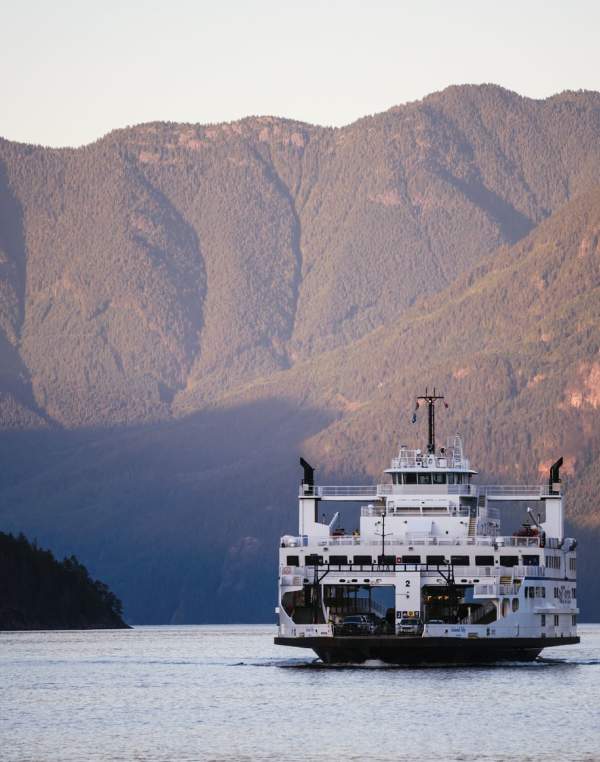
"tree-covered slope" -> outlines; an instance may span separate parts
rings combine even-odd
[[[103,582],[91,579],[85,567],[72,555],[61,562],[57,561],[50,551],[44,550],[29,542],[22,534],[17,537],[0,532],[0,630],[126,628],[122,618],[122,604]]]
[[[29,422],[43,418],[65,426],[107,425],[155,420],[195,410],[229,389],[356,339],[392,319],[425,294],[437,292],[500,245],[511,244],[593,182],[600,157],[600,96],[595,93],[567,93],[541,102],[527,99],[494,86],[453,88],[339,129],[318,128],[282,119],[251,118],[232,124],[209,126],[155,123],[118,131],[92,145],[76,150],[45,149],[0,141],[0,246],[3,274],[0,296],[0,327],[5,335],[0,351],[7,364],[4,406],[7,420]]]

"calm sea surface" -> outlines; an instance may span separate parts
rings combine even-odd
[[[262,626],[142,627],[127,631],[0,633],[0,756],[1,762],[95,760],[175,761],[204,760],[412,760],[600,760],[600,625],[581,625],[581,645],[546,650],[543,659],[532,664],[463,668],[394,668],[375,663],[357,667],[319,667],[310,652],[273,646],[274,627]]]

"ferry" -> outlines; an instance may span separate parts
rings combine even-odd
[[[303,477],[299,491],[299,533],[281,537],[279,553],[278,618],[276,644],[312,649],[324,663],[362,663],[371,659],[393,664],[470,663],[534,660],[544,648],[577,643],[576,539],[564,537],[564,511],[560,477],[561,457],[550,467],[547,483],[530,486],[482,486],[474,483],[475,472],[464,454],[460,435],[438,449],[435,440],[435,405],[445,399],[434,390],[417,398],[417,408],[427,409],[428,439],[425,451],[402,445],[386,471],[387,479],[383,484],[364,486],[328,486],[315,484],[314,468],[302,458]],[[503,503],[523,503],[523,524],[510,534],[502,534],[499,506]],[[342,504],[354,504],[354,520],[351,511],[341,521]]]

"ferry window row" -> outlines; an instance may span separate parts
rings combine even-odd
[[[422,555],[403,555],[398,557],[390,556],[374,558],[370,555],[355,555],[352,559],[345,555],[330,555],[328,559],[316,554],[310,554],[305,557],[304,562],[306,566],[329,564],[333,566],[346,565],[370,565],[374,563],[382,563],[390,565],[397,564],[418,564],[425,563],[429,565],[438,565],[471,566],[470,556],[463,555],[452,555],[449,559],[443,555],[426,555],[424,561]],[[494,555],[477,555],[474,559],[475,566],[482,567],[493,567],[495,563]],[[519,565],[519,556],[500,556],[499,565],[503,567],[511,567]],[[297,567],[301,565],[299,555],[287,555],[286,562],[288,566]],[[540,559],[536,556],[529,556],[529,565],[537,564]]]
[[[543,587],[525,586],[525,598],[546,598],[545,592],[545,588]]]
[[[417,484],[422,485],[459,484],[468,484],[471,478],[471,474],[438,472],[414,472],[392,474],[392,478],[393,484],[399,484],[412,485]]]
[[[546,557],[546,565],[548,568],[559,569],[561,568],[561,560],[560,556],[551,555]]]
[[[576,569],[576,558],[574,557],[570,558],[569,559],[569,570],[571,571],[575,571]]]

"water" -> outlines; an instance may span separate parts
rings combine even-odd
[[[0,759],[4,762],[96,761],[185,762],[196,760],[317,760],[372,761],[409,760],[600,760],[600,625],[581,625],[582,644],[544,651],[544,659],[534,663],[465,668],[397,668],[375,663],[357,667],[325,667],[316,665],[310,651],[273,646],[273,626],[144,627],[129,631],[0,633]]]

